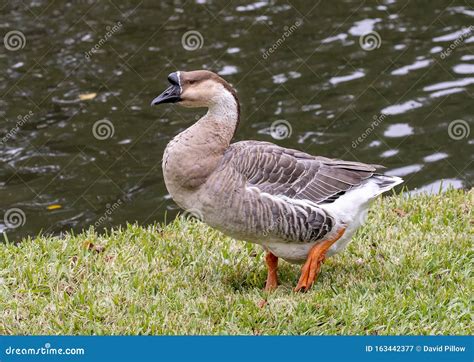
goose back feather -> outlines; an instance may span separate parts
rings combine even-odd
[[[256,187],[263,192],[275,195],[285,196],[297,200],[307,200],[317,204],[333,202],[339,197],[352,188],[359,186],[366,180],[373,176],[381,166],[331,159],[323,157],[313,156],[297,150],[284,148],[268,142],[248,141],[231,144],[224,155],[224,162],[229,159],[232,166],[246,178],[249,186]]]

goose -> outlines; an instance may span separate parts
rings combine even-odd
[[[169,194],[179,207],[198,215],[202,221],[235,239],[260,244],[265,251],[265,260],[267,267],[265,290],[270,291],[278,287],[277,269],[279,257],[294,264],[303,264],[295,291],[308,291],[315,281],[325,258],[343,250],[364,220],[371,202],[374,198],[404,181],[400,177],[382,175],[379,171],[382,166],[315,156],[293,149],[284,148],[272,143],[251,140],[232,143],[235,134],[240,121],[240,105],[235,89],[220,76],[208,70],[175,71],[167,76],[170,86],[152,101],[151,105],[174,103],[191,108],[207,108],[207,113],[196,122],[173,138],[165,147],[162,163],[164,181]]]

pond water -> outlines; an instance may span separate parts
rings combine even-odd
[[[313,154],[385,165],[387,174],[403,176],[409,190],[439,191],[440,187],[472,188],[474,178],[473,150],[474,142],[474,9],[465,1],[334,1],[330,2],[290,1],[227,2],[206,0],[192,1],[71,1],[23,0],[0,4],[0,69],[0,229],[11,241],[41,232],[57,234],[71,229],[78,231],[93,225],[100,229],[136,221],[144,225],[173,218],[177,210],[165,189],[161,169],[162,152],[171,138],[196,120],[203,110],[188,110],[171,105],[152,108],[149,102],[167,86],[167,74],[176,70],[210,69],[219,73],[236,87],[242,106],[242,121],[236,140],[253,139],[273,142]]]

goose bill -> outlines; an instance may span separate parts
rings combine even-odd
[[[164,103],[175,103],[180,101],[181,100],[180,95],[181,91],[179,86],[178,84],[174,84],[170,86],[162,93],[151,102],[151,105],[156,105]]]

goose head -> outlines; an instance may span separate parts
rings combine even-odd
[[[199,107],[211,108],[215,105],[228,102],[235,102],[238,107],[238,102],[235,91],[226,81],[216,74],[210,71],[204,70],[196,70],[187,72],[181,71],[173,72],[168,75],[168,80],[171,85],[157,97],[153,100],[151,104],[156,105],[164,103],[177,103],[183,106],[192,108]]]

